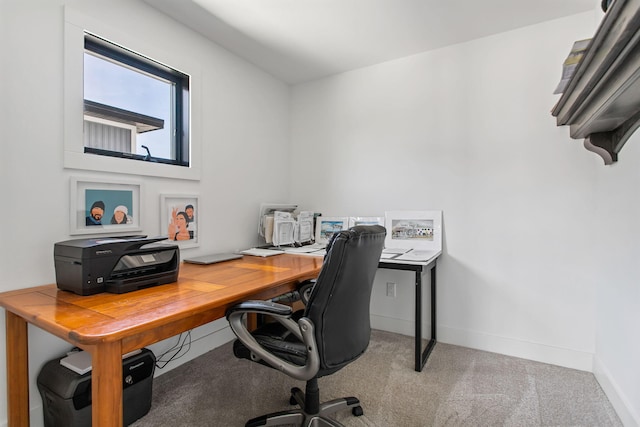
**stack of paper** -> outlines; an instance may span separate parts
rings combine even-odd
[[[74,351],[67,353],[66,357],[62,358],[59,363],[63,366],[81,375],[83,375],[92,370],[91,357],[91,353],[84,351]],[[125,359],[136,354],[141,353],[142,349],[138,349],[131,352],[127,353],[122,356],[122,359]]]

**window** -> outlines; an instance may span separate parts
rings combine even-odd
[[[201,113],[202,91],[201,64],[192,51],[179,48],[185,43],[179,36],[167,39],[160,27],[152,31],[143,26],[118,27],[118,20],[107,24],[104,19],[94,17],[68,6],[64,6],[64,115],[63,162],[66,169],[200,181],[202,173],[202,154]],[[119,85],[107,84],[109,77],[97,76],[85,75],[85,62],[101,64],[107,69],[119,69],[125,74],[135,76],[149,86],[162,88],[163,99],[170,101],[164,109],[171,113],[157,111],[160,101],[150,95],[145,99],[147,107],[141,109],[132,102],[141,86],[136,86],[135,91],[127,90],[124,96],[114,96]],[[155,139],[165,133],[167,138],[158,143]],[[94,50],[86,48],[87,40],[89,45],[99,45]],[[100,68],[96,68],[93,73],[100,72]]]
[[[85,32],[84,39],[83,78],[84,104],[84,153],[185,166],[189,167],[189,76],[169,67],[91,34]]]

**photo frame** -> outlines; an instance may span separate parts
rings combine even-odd
[[[442,247],[442,211],[390,211],[385,213],[385,226],[387,231],[387,235],[385,241],[385,248],[414,249],[441,251]]]
[[[168,239],[165,243],[177,244],[181,248],[188,248],[200,246],[199,219],[201,214],[199,201],[199,197],[195,195],[161,194],[160,197],[160,235],[166,235]]]
[[[330,217],[318,216],[316,219],[315,242],[321,244],[327,244],[333,235],[338,232],[349,228],[349,217]]]
[[[349,217],[349,228],[358,225],[378,225],[385,226],[385,217],[370,217],[364,216],[366,217]]]
[[[110,180],[105,180],[71,177],[70,182],[70,208],[69,212],[70,228],[69,235],[120,233],[130,233],[142,230],[141,222],[142,214],[141,204],[142,188],[141,183]]]

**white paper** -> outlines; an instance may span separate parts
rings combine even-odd
[[[92,359],[90,353],[85,351],[75,351],[67,353],[66,357],[60,359],[59,364],[81,375],[91,371],[92,369]],[[138,349],[122,355],[123,360],[134,355],[141,353],[142,349]]]
[[[290,245],[295,243],[294,234],[296,223],[291,213],[287,212],[282,212],[276,211],[274,214],[273,245],[275,246]]]
[[[306,246],[290,248],[286,248],[284,251],[287,253],[291,253],[295,254],[316,252],[317,251],[323,249],[320,247],[314,247],[313,245],[310,245]]]
[[[394,253],[388,253],[382,252],[380,259],[392,259],[398,256],[398,254]]]
[[[406,253],[400,255],[393,259],[399,260],[412,261],[426,261],[438,255],[439,251],[414,249]]]
[[[268,215],[270,216],[265,216],[264,221],[264,234],[265,240],[267,244],[272,244],[273,240],[274,218],[272,215]]]
[[[411,249],[409,248],[384,248],[382,252],[384,254],[403,254],[409,251]]]
[[[303,211],[299,213],[297,220],[296,232],[294,238],[297,243],[302,243],[309,242],[313,240],[313,212],[309,211]]]

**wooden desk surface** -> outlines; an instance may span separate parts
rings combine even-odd
[[[0,305],[6,309],[6,331],[8,424],[12,427],[29,427],[28,322],[92,353],[92,425],[99,427],[122,427],[122,366],[121,355],[225,316],[226,309],[234,303],[249,299],[267,299],[291,291],[299,282],[317,277],[322,265],[322,258],[283,254],[266,258],[251,257],[210,265],[181,264],[177,282],[123,294],[102,293],[90,296],[81,296],[57,289],[55,284],[0,293]]]
[[[81,347],[105,342],[126,339],[130,340],[122,351],[130,351],[158,340],[158,336],[141,337],[136,335],[152,332],[185,319],[194,327],[222,317],[229,306],[237,302],[248,299],[266,299],[287,292],[297,283],[317,276],[323,263],[321,258],[283,254],[265,258],[246,256],[241,259],[210,265],[181,264],[177,282],[122,294],[101,293],[89,296],[80,296],[60,289],[54,284],[12,291],[0,294],[0,305],[28,322]],[[160,335],[166,336],[172,332],[164,330]],[[176,334],[181,332],[178,324]]]

